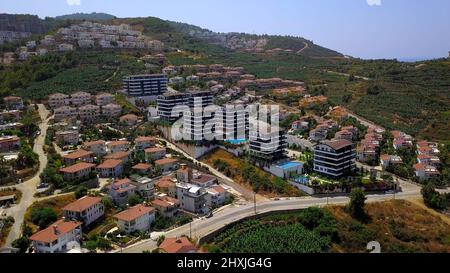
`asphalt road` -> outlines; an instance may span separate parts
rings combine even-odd
[[[197,239],[238,220],[251,216],[255,214],[255,208],[253,204],[249,204],[241,206],[231,206],[219,212],[216,212],[212,218],[203,218],[195,220],[190,224],[185,225],[170,231],[165,234],[165,238],[178,237],[184,235]],[[338,196],[340,197],[320,198],[315,197],[293,198],[282,199],[275,202],[275,200],[257,204],[256,209],[256,213],[263,213],[275,211],[281,211],[303,209],[316,206],[337,205],[346,205],[349,201],[348,197]],[[395,199],[406,199],[420,196],[419,188],[409,187],[407,191],[395,194],[371,195],[367,195],[367,202],[377,202]],[[139,243],[115,252],[132,253],[140,253],[147,250],[152,250],[157,247],[156,242],[150,239]]]
[[[5,244],[6,247],[10,247],[13,241],[21,236],[21,228],[26,210],[36,199],[34,196],[38,185],[40,181],[39,175],[43,172],[47,164],[47,156],[44,152],[43,148],[45,143],[46,134],[48,126],[48,118],[49,112],[43,104],[38,104],[39,111],[42,121],[39,126],[41,133],[35,140],[34,151],[39,157],[39,170],[32,178],[18,185],[13,186],[22,192],[22,198],[19,204],[13,206],[5,211],[8,215],[14,217],[15,222],[9,234]]]

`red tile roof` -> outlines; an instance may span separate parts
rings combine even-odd
[[[120,151],[122,152],[118,152],[110,154],[104,157],[104,159],[108,160],[109,159],[113,159],[122,160],[130,157],[131,153],[130,151]]]
[[[155,208],[145,206],[141,204],[136,206],[135,206],[128,209],[115,215],[114,218],[124,221],[128,221],[126,222],[132,221],[147,214],[154,212]]]
[[[335,150],[338,150],[343,148],[347,146],[351,146],[352,144],[353,143],[347,140],[332,140],[328,141],[325,141],[321,143],[330,147]]]
[[[159,165],[174,164],[178,162],[178,161],[179,160],[170,158],[167,158],[163,159],[155,161],[155,165]]]
[[[93,153],[89,151],[82,150],[78,150],[78,151],[68,154],[62,157],[65,159],[73,159],[73,160],[89,156],[93,155]]]
[[[219,193],[226,193],[227,191],[226,189],[219,185],[212,187],[213,189]]]
[[[102,199],[103,198],[97,197],[85,196],[76,201],[69,204],[62,209],[64,211],[72,211],[81,212],[99,203],[101,203]]]
[[[161,152],[165,152],[166,150],[165,148],[155,147],[151,148],[145,149],[145,153],[154,153]]]
[[[169,178],[164,178],[160,179],[160,180],[156,182],[156,186],[159,188],[167,188],[174,187],[177,185]]]
[[[197,252],[198,249],[196,248],[194,244],[192,244],[186,237],[183,237],[179,238],[169,238],[165,239],[159,247],[159,249],[160,249],[167,253],[186,253]]]
[[[96,145],[104,145],[106,142],[103,140],[99,140],[95,141],[87,142],[83,143],[84,148],[85,147],[88,147]]]
[[[162,198],[158,198],[153,201],[152,200],[152,205],[162,207],[169,207],[176,206],[180,204],[180,201],[177,199],[169,197],[160,197]]]
[[[81,222],[73,221],[68,221],[60,220],[51,225],[47,228],[36,233],[29,238],[33,241],[37,241],[46,243],[50,243],[65,235],[66,234],[71,232],[82,225],[82,223]],[[56,228],[56,233],[55,231]]]
[[[76,173],[83,170],[93,168],[97,165],[89,163],[81,162],[65,168],[61,168],[60,171],[60,172],[67,173]]]
[[[152,166],[153,165],[144,163],[140,163],[132,167],[132,169],[139,170],[148,170],[152,168]]]
[[[142,136],[137,138],[136,137],[135,142],[151,142],[156,140],[156,138],[152,137],[144,136]]]
[[[108,159],[98,166],[97,165],[97,169],[110,169],[115,168],[120,165],[123,164],[122,160],[112,159]]]
[[[116,146],[125,145],[129,145],[129,142],[127,141],[111,141],[113,142],[109,142],[108,145],[109,146],[114,146],[112,147]]]

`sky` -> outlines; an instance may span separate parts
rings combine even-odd
[[[395,58],[403,60],[413,60],[431,58],[447,57],[450,50],[450,1],[446,0],[189,0],[39,0],[0,0],[0,13],[36,14],[42,18],[79,12],[104,12],[120,17],[140,17],[153,16],[168,20],[188,23],[219,32],[244,32],[254,34],[274,34],[300,36],[313,41],[318,44],[351,56],[368,59],[379,58]]]

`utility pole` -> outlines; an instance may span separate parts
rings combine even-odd
[[[254,203],[254,210],[255,216],[257,214],[256,209],[256,192],[254,192],[254,199],[253,197],[254,201],[253,199]]]
[[[329,185],[327,182],[327,207],[329,204]]]
[[[192,240],[192,222],[190,222],[189,225],[190,230],[189,233],[190,231],[190,236],[189,236]]]

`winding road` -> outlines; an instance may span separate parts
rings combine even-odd
[[[40,104],[38,106],[38,111],[42,121],[39,126],[41,134],[36,138],[33,150],[39,157],[39,170],[32,178],[14,187],[22,192],[21,202],[4,211],[15,219],[14,225],[11,229],[6,241],[5,246],[10,248],[13,241],[21,236],[21,229],[25,213],[28,207],[38,199],[34,196],[36,192],[38,184],[40,183],[40,175],[47,165],[47,156],[44,151],[46,133],[49,126],[48,121],[49,112],[44,105]]]

